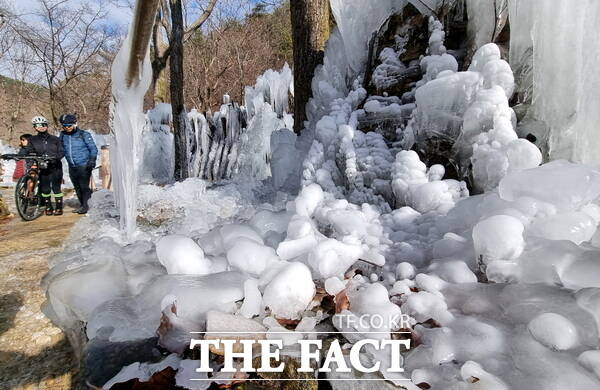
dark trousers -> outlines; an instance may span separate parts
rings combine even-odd
[[[39,189],[41,194],[45,197],[49,197],[52,191],[56,196],[62,196],[61,188],[63,177],[62,165],[50,165],[45,169],[40,169],[39,174]]]
[[[76,192],[79,201],[82,207],[88,209],[88,201],[91,196],[90,181],[92,170],[87,167],[88,166],[82,165],[84,166],[69,166],[69,172],[70,178]]]

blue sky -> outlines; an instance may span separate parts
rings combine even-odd
[[[86,3],[93,5],[97,5],[99,2],[103,4],[103,9],[107,12],[109,21],[117,25],[125,27],[127,26],[131,19],[132,13],[131,9],[127,6],[128,0],[105,0],[100,1],[90,0],[66,0],[74,4],[82,3]],[[37,0],[8,0],[8,3],[12,5],[18,12],[27,13],[37,8],[39,4]],[[261,0],[248,0],[248,4],[252,7]],[[135,0],[129,0],[133,4]],[[220,4],[218,1],[217,8]],[[225,1],[221,0],[222,4]],[[116,5],[117,3],[121,5]]]
[[[101,2],[90,0],[92,1],[78,0],[67,0],[73,4],[87,3],[91,5],[97,5],[101,3],[103,8],[107,13],[108,21],[116,25],[123,26],[123,27],[127,26],[131,18],[132,11],[127,6],[118,6],[112,1],[105,0]],[[39,2],[36,0],[8,0],[9,4],[11,4],[18,13],[29,13],[39,7]]]

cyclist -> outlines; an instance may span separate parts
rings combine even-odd
[[[44,156],[50,159],[45,167],[39,167],[39,187],[41,196],[44,202],[45,210],[46,215],[63,215],[63,195],[61,189],[63,174],[61,160],[64,156],[63,146],[58,137],[52,135],[48,133],[48,120],[42,116],[35,116],[32,120],[32,124],[37,134],[29,138],[27,145],[19,151],[19,155],[23,155],[34,154],[40,156]],[[51,192],[53,192],[56,204],[56,209],[52,207]]]
[[[77,127],[77,117],[73,114],[63,114],[59,119],[64,129],[59,136],[65,151],[65,155],[69,168],[69,174],[81,206],[80,208],[72,211],[79,214],[86,214],[88,210],[88,201],[91,196],[90,181],[91,175],[96,163],[98,150],[90,133]]]

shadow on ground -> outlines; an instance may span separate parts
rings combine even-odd
[[[44,388],[53,389],[67,389],[64,384],[57,383],[55,388],[52,379],[61,377],[73,371],[73,363],[69,356],[57,360],[56,355],[64,355],[64,350],[69,347],[64,337],[60,342],[35,355],[29,355],[21,352],[5,351],[0,344],[0,389],[18,389],[37,388],[40,381],[45,383]],[[0,297],[0,335],[6,332],[14,327],[16,316],[24,301],[22,294],[13,292]],[[10,373],[19,373],[18,378]],[[45,370],[39,370],[41,366]]]

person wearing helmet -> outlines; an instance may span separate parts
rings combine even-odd
[[[69,175],[75,189],[81,207],[73,211],[80,214],[86,214],[88,210],[88,201],[91,196],[90,181],[91,175],[96,163],[98,150],[90,133],[77,127],[77,117],[73,114],[63,114],[59,119],[64,129],[59,136],[65,151],[65,155],[69,168]]]
[[[27,144],[19,152],[20,155],[28,155],[32,154],[49,158],[47,166],[39,169],[39,188],[41,196],[44,202],[46,215],[63,215],[63,196],[61,188],[63,177],[62,164],[61,160],[64,156],[64,150],[59,138],[48,133],[48,120],[42,116],[35,116],[32,120],[32,124],[37,133],[36,135],[30,137]],[[52,192],[55,198],[56,208],[53,207],[51,197]]]

